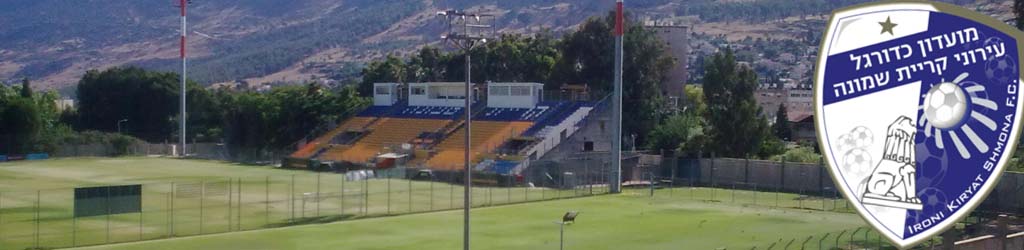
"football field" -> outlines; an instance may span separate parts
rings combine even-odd
[[[0,163],[0,249],[55,248],[91,246],[95,249],[453,249],[461,247],[461,217],[462,187],[441,182],[394,179],[346,180],[345,175],[242,165],[213,161],[134,157],[130,158],[81,158]],[[623,195],[600,195],[606,187],[591,187],[566,190],[522,187],[479,187],[473,189],[473,245],[485,249],[558,249],[558,227],[555,223],[565,211],[581,211],[578,224],[566,227],[566,249],[713,249],[792,244],[835,245],[834,239],[843,244],[849,239],[835,237],[835,233],[863,226],[863,221],[854,214],[820,210],[842,210],[843,201],[777,193],[682,187],[658,189],[652,198],[649,189],[627,189]],[[73,214],[73,187],[123,184],[142,184],[142,213],[135,213],[75,218]],[[809,236],[821,237],[831,233],[820,242],[810,242]]]
[[[475,209],[472,215],[472,245],[477,249],[559,249],[559,227],[555,223],[565,211],[580,211],[576,224],[566,227],[566,249],[721,249],[748,249],[754,245],[765,247],[772,243],[811,236],[863,226],[863,221],[854,214],[785,209],[753,208],[708,202],[626,195],[605,195],[592,197],[539,202]],[[413,250],[461,248],[462,219],[460,211],[446,211],[349,221],[322,225],[311,225],[124,244],[93,247],[84,249],[306,249],[406,249]],[[810,245],[817,249],[818,241]],[[825,245],[834,246],[830,239]]]

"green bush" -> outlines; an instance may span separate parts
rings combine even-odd
[[[798,146],[793,148],[786,151],[785,153],[773,156],[770,159],[774,161],[778,161],[785,160],[786,162],[809,163],[819,163],[822,155],[815,153],[813,148]]]

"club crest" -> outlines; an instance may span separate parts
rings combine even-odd
[[[887,2],[856,6],[834,12],[822,40],[815,81],[816,124],[819,141],[836,185],[851,202],[861,216],[897,246],[908,247],[943,232],[980,204],[995,185],[1018,140],[1022,97],[1020,63],[1022,33],[993,18],[948,4],[924,2]]]

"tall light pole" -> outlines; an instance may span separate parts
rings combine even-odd
[[[187,118],[186,109],[186,98],[187,92],[186,88],[187,70],[186,44],[187,32],[187,26],[186,13],[187,5],[192,3],[192,0],[179,0],[179,3],[177,7],[180,7],[181,28],[180,29],[181,33],[180,40],[180,56],[182,65],[182,69],[180,77],[181,82],[180,85],[180,127],[179,134],[180,140],[181,156],[186,156],[186,122]]]
[[[465,103],[464,112],[465,118],[464,177],[464,212],[463,249],[470,250],[470,231],[471,181],[471,155],[470,151],[472,103],[471,62],[470,52],[475,47],[486,43],[488,38],[493,34],[494,27],[490,24],[494,19],[493,15],[474,13],[468,13],[464,11],[452,10],[447,10],[436,13],[440,16],[445,18],[448,26],[447,34],[442,35],[442,39],[463,51],[465,58]]]
[[[610,193],[619,193],[621,189],[622,129],[622,103],[623,89],[622,84],[623,53],[624,17],[623,11],[624,5],[623,0],[616,0],[616,6],[615,27],[614,34],[615,38],[614,59],[613,125],[612,160],[612,168],[609,183]]]

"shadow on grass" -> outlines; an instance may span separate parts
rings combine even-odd
[[[320,224],[330,223],[334,222],[354,219],[356,215],[348,214],[341,215],[324,216],[314,217],[300,218],[286,222],[267,224],[265,228],[284,227],[301,225]]]

